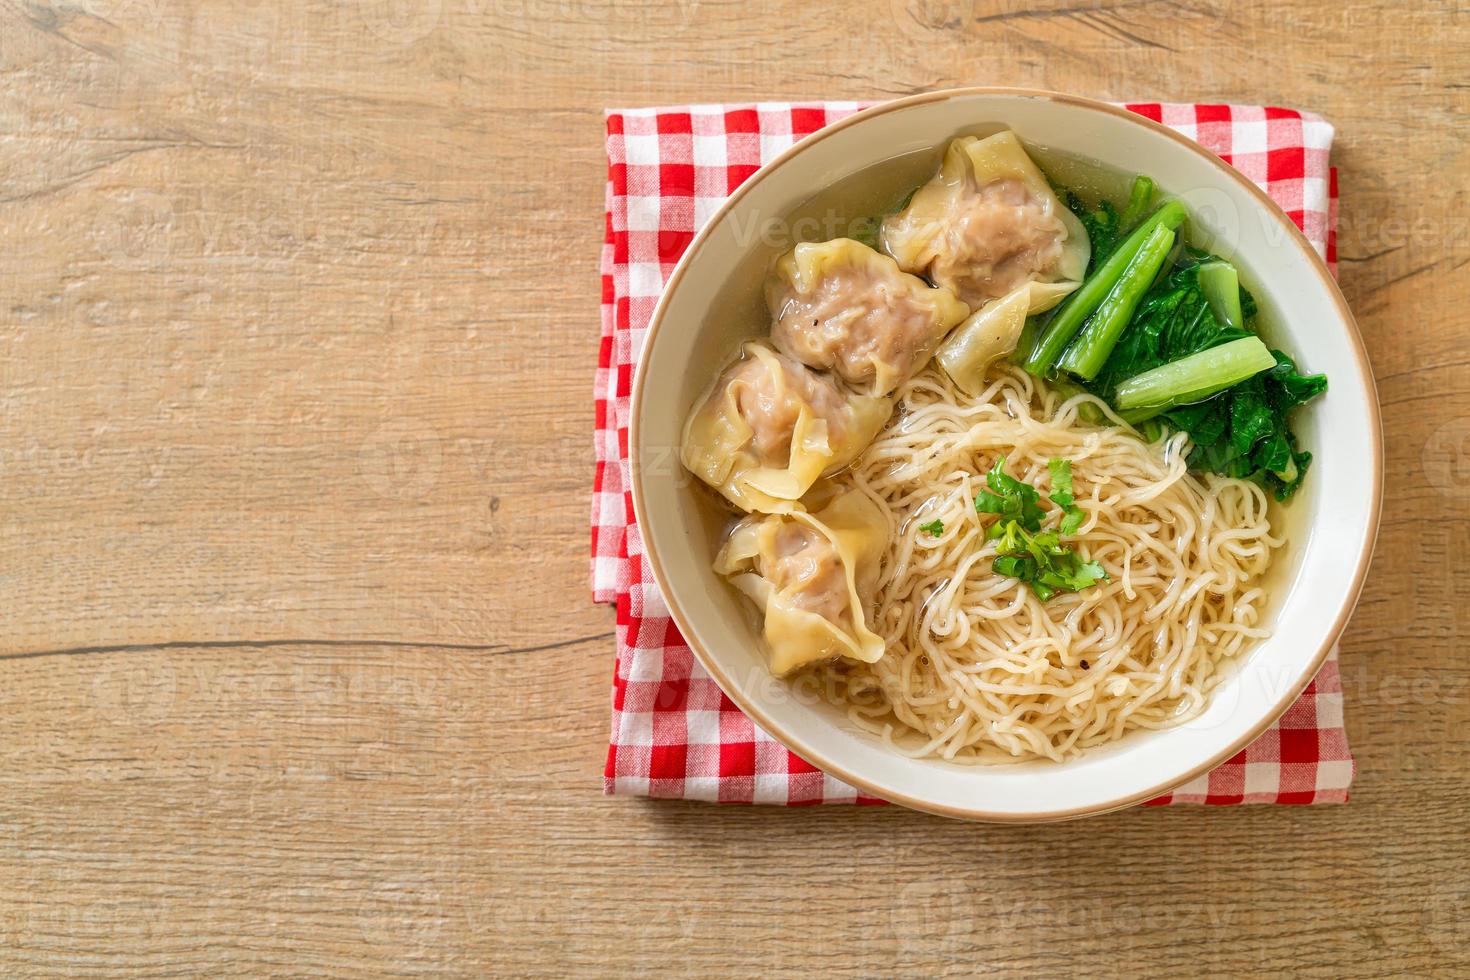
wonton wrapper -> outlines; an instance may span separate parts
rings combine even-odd
[[[936,358],[944,370],[960,389],[971,396],[978,396],[984,391],[984,374],[991,363],[1011,353],[1016,347],[1026,323],[1035,286],[1031,284],[1023,284],[1005,296],[988,304],[971,316],[948,337],[936,353]]]
[[[1007,130],[986,138],[970,136],[956,138],[947,147],[939,173],[918,189],[905,209],[883,221],[881,244],[906,272],[927,275],[931,281],[952,291],[975,311],[1028,282],[1038,284],[1031,299],[1031,313],[1044,312],[1081,284],[1090,256],[1090,241],[1080,221],[1059,200],[1014,133]]]
[[[923,367],[946,334],[970,312],[947,288],[933,288],[921,279],[902,271],[894,260],[855,240],[843,238],[820,243],[802,243],[780,258],[766,286],[767,303],[773,317],[772,340],[777,349],[813,368],[834,370],[845,381],[873,395],[887,395]]]
[[[716,558],[714,566],[763,611],[763,633],[773,674],[782,675],[802,665],[839,656],[870,663],[880,659],[886,648],[884,640],[867,628],[867,605],[873,596],[881,560],[888,546],[887,522],[880,508],[858,490],[846,490],[814,513],[799,512],[746,518],[737,525]]]
[[[747,342],[740,358],[727,367],[698,401],[685,426],[681,456],[684,466],[744,511],[773,512],[790,511],[819,478],[849,464],[869,445],[892,411],[892,400],[848,394],[827,378],[757,342]]]

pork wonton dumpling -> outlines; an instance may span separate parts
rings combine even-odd
[[[1090,241],[1079,220],[1062,204],[1012,131],[1003,131],[987,138],[969,136],[956,138],[947,147],[939,173],[917,191],[904,209],[884,220],[880,243],[905,271],[928,276],[930,280],[951,290],[974,311],[1030,282],[1030,313],[1047,310],[1080,284],[1090,257]]]
[[[773,673],[780,675],[808,663],[840,656],[870,663],[884,655],[885,641],[869,629],[867,608],[873,597],[881,560],[888,543],[887,522],[880,508],[858,490],[845,490],[817,511],[745,517],[734,529],[713,564],[763,612],[763,633]]]
[[[947,332],[970,312],[947,288],[935,288],[900,269],[894,259],[846,237],[820,243],[801,243],[779,259],[766,287],[766,298],[773,318],[772,341],[779,350],[813,368],[831,369],[847,382],[871,394],[885,396],[923,367]]]
[[[743,510],[769,512],[791,510],[821,476],[845,467],[865,449],[888,418],[893,405],[890,399],[847,394],[828,378],[756,341],[744,344],[741,357],[728,367],[699,400],[685,426],[681,455],[684,466]]]

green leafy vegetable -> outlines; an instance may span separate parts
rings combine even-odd
[[[1139,225],[1085,281],[1057,309],[1042,332],[1024,365],[1027,371],[1039,377],[1047,374],[1084,322],[1107,296],[1155,228],[1162,226],[1172,230],[1177,229],[1186,218],[1186,210],[1178,201],[1168,201]]]
[[[944,525],[942,520],[937,518],[929,522],[919,525],[919,530],[928,534],[932,537],[938,537],[942,535],[944,531]]]
[[[1266,373],[1263,380],[1267,390],[1267,398],[1277,412],[1285,412],[1326,392],[1328,382],[1325,374],[1302,376],[1293,360],[1281,351],[1272,350],[1278,364]]]
[[[1109,578],[1099,563],[1085,560],[1076,550],[1059,542],[1061,535],[1075,533],[1086,515],[1075,504],[1070,460],[1050,459],[1048,466],[1052,480],[1051,501],[1063,510],[1063,514],[1058,530],[1041,531],[1046,512],[1040,506],[1041,493],[1034,488],[1003,473],[1005,457],[1000,457],[986,476],[989,490],[982,490],[975,500],[978,512],[1000,515],[987,530],[987,540],[996,541],[997,554],[991,568],[997,573],[1022,580],[1044,602],[1060,591],[1075,592]]]
[[[1153,284],[1173,248],[1176,235],[1164,225],[1155,227],[1076,339],[1059,361],[1058,367],[1085,380],[1095,377],[1102,368],[1118,339],[1131,320],[1138,306]]]
[[[1176,406],[1194,404],[1234,386],[1276,365],[1272,354],[1257,337],[1247,336],[1170,362],[1142,373],[1121,383],[1115,391],[1113,401],[1116,408],[1132,421],[1156,415]],[[1146,410],[1146,414],[1133,414],[1135,410]]]
[[[1057,192],[1067,207],[1079,220],[1088,234],[1091,247],[1088,273],[1098,268],[1112,253],[1126,234],[1133,229],[1148,211],[1154,195],[1155,185],[1151,178],[1139,174],[1131,185],[1129,201],[1121,215],[1112,202],[1105,199],[1092,208],[1071,189],[1058,189]]]
[[[1300,486],[1313,456],[1300,448],[1287,422],[1290,411],[1327,390],[1326,375],[1301,376],[1292,360],[1279,350],[1270,352],[1276,365],[1206,402],[1169,411],[1159,419],[1177,429],[1188,431],[1194,444],[1188,463],[1194,468],[1258,481],[1279,499],[1288,499]]]
[[[1067,190],[1062,192],[1065,204],[1077,217],[1087,232],[1091,245],[1091,253],[1087,272],[1091,272],[1101,264],[1116,246],[1122,231],[1118,212],[1111,202],[1104,200],[1093,210],[1075,193]]]
[[[1240,299],[1242,310],[1242,322],[1248,327],[1258,311],[1258,305],[1255,300],[1253,295],[1244,287],[1240,287]]]
[[[1197,276],[1199,285],[1217,319],[1228,327],[1239,330],[1246,328],[1242,307],[1238,273],[1232,265],[1222,260],[1213,260],[1199,265]]]
[[[1215,315],[1199,282],[1199,263],[1194,263],[1175,270],[1146,295],[1089,387],[1111,404],[1117,386],[1125,380],[1184,357],[1235,340],[1252,336],[1248,330],[1229,327]]]
[[[1152,235],[1156,250],[1162,244],[1156,228],[1178,229],[1187,216],[1179,202],[1167,202],[1145,218],[1156,192],[1152,180],[1139,175],[1121,213],[1107,201],[1091,207],[1065,188],[1057,193],[1081,221],[1091,240],[1092,256],[1083,285],[1051,313],[1029,319],[1012,359],[1037,376],[1049,376],[1057,366],[1081,379],[1081,388],[1111,404],[1152,443],[1171,431],[1186,430],[1193,445],[1189,459],[1191,469],[1256,480],[1281,500],[1298,490],[1313,457],[1298,445],[1288,423],[1292,410],[1327,390],[1326,376],[1301,374],[1288,356],[1257,341],[1254,326],[1257,304],[1232,264],[1205,251],[1187,246],[1179,233],[1139,299],[1136,290],[1143,273],[1127,274]],[[1080,524],[1062,498],[1070,494],[1053,472],[1053,500],[1064,510],[1060,533],[1073,533]],[[1065,397],[1079,390],[1070,378],[1053,378]],[[1133,309],[1122,304],[1124,278],[1131,279]],[[1006,565],[1023,569],[1029,552]],[[1038,529],[1018,521],[1019,530],[1034,535]],[[1095,409],[1090,423],[1103,424]]]
[[[1125,232],[1131,229],[1144,215],[1151,204],[1155,188],[1153,180],[1145,175],[1137,175],[1130,189],[1130,198],[1120,221],[1121,230]]]
[[[1256,480],[1281,500],[1287,499],[1300,486],[1312,456],[1300,449],[1288,425],[1288,412],[1327,390],[1327,379],[1322,375],[1302,376],[1287,355],[1272,350],[1273,366],[1210,398],[1195,391],[1195,403],[1125,413],[1150,441],[1161,436],[1160,426],[1188,432],[1194,446],[1188,462],[1193,469]],[[1241,326],[1230,326],[1229,274],[1208,270],[1225,262],[1203,252],[1187,248],[1181,264],[1146,295],[1098,374],[1086,388],[1119,408],[1119,388],[1126,380],[1202,352],[1255,336],[1250,327],[1257,308],[1253,297],[1235,281]]]

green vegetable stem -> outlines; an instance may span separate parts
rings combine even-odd
[[[1050,321],[1024,365],[1027,371],[1039,377],[1048,374],[1084,322],[1104,300],[1122,276],[1130,263],[1156,229],[1160,226],[1172,231],[1178,228],[1188,215],[1179,201],[1168,201],[1138,226],[1108,258],[1062,305]]]
[[[1139,233],[1160,213],[1133,228],[1154,197],[1152,181],[1140,175],[1121,215],[1107,200],[1089,208],[1070,190],[1062,195],[1089,234],[1093,253],[1089,273],[1078,292],[1049,318],[1031,317],[1012,360],[1022,364],[1061,358],[1051,384],[1066,399],[1082,389],[1105,401],[1137,427],[1145,441],[1155,442],[1173,430],[1189,434],[1189,464],[1192,470],[1254,480],[1283,501],[1300,488],[1313,458],[1291,432],[1290,414],[1328,389],[1325,375],[1303,375],[1289,356],[1274,350],[1268,363],[1255,333],[1256,303],[1234,266],[1220,257],[1187,246],[1176,230],[1173,247],[1129,316],[1113,306],[1122,299],[1120,279],[1132,280],[1140,254],[1156,232]],[[1089,424],[1105,424],[1096,407],[1083,404],[1079,416]],[[1038,333],[1052,345],[1045,352],[1036,339]],[[1091,289],[1091,308],[1080,294]],[[1127,321],[1119,330],[1114,318]],[[1132,231],[1128,243],[1118,240]]]
[[[1202,264],[1198,271],[1198,283],[1217,319],[1231,329],[1244,330],[1244,320],[1240,298],[1239,275],[1232,265],[1222,260],[1214,260]]]
[[[1092,380],[1102,368],[1146,293],[1150,289],[1174,246],[1175,232],[1161,224],[1155,226],[1075,341],[1058,363],[1058,367],[1085,380]]]
[[[1251,336],[1226,343],[1174,361],[1131,378],[1119,385],[1113,403],[1126,419],[1134,423],[1166,411],[1173,407],[1202,401],[1255,375],[1276,366],[1276,360],[1267,347],[1258,338]]]
[[[1150,177],[1143,175],[1138,175],[1133,182],[1130,193],[1130,199],[1124,210],[1119,226],[1125,231],[1131,228],[1144,214],[1152,201],[1155,185]]]

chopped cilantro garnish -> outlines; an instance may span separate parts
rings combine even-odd
[[[1108,575],[1099,563],[1085,560],[1072,548],[1061,543],[1058,531],[1046,531],[1032,534],[1022,529],[1013,521],[1004,521],[1005,529],[998,537],[997,554],[992,566],[997,573],[1020,579],[1044,602],[1060,591],[1076,592],[1108,579]]]
[[[1059,528],[1061,534],[1075,534],[1085,520],[1085,513],[1075,503],[1070,460],[1055,458],[1048,462],[1052,483],[1051,500],[1064,511]]]
[[[1054,487],[1050,498],[1063,512],[1057,530],[1040,530],[1046,513],[1040,506],[1041,493],[1034,488],[1003,473],[1005,457],[1000,457],[986,476],[989,490],[982,490],[974,502],[978,512],[998,515],[998,519],[987,529],[986,538],[996,542],[997,555],[992,564],[994,572],[1024,581],[1043,602],[1061,591],[1076,592],[1110,578],[1099,563],[1086,560],[1076,550],[1060,542],[1062,534],[1073,534],[1081,525],[1085,515],[1075,503],[1070,460],[1052,459],[1048,465]]]
[[[978,512],[998,515],[1003,521],[1012,520],[1028,531],[1039,531],[1046,513],[1039,504],[1040,493],[1032,487],[1004,473],[1003,468],[1006,458],[1002,456],[998,458],[986,477],[989,490],[981,490],[974,501]]]
[[[919,530],[925,532],[934,538],[942,535],[944,531],[944,525],[941,519],[937,518],[927,523],[919,525]]]

